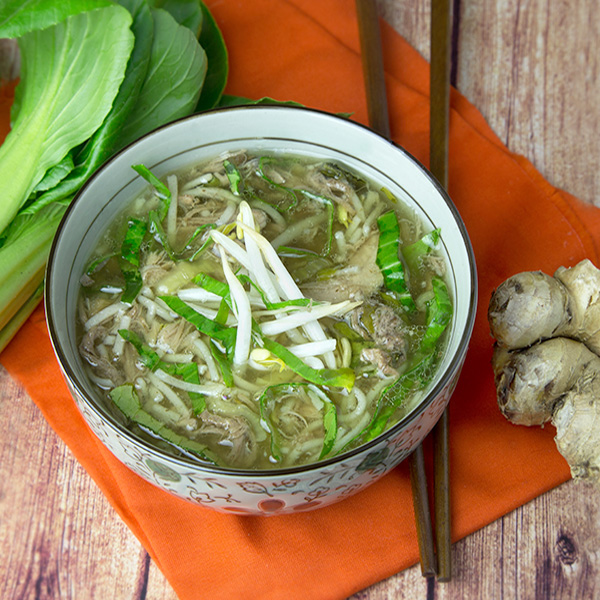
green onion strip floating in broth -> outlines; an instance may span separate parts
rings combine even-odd
[[[423,234],[420,222],[387,192],[331,163],[236,153],[166,178],[167,186],[142,164],[133,167],[153,188],[155,194],[143,196],[116,229],[125,232],[117,249],[110,233],[91,258],[80,297],[82,357],[90,364],[90,377],[99,384],[136,430],[185,453],[229,467],[268,469],[317,461],[351,449],[381,433],[410,410],[412,399],[430,383],[443,348],[444,333],[452,317],[452,303],[443,276],[443,263],[437,253],[440,230]]]
[[[401,304],[407,311],[411,312],[415,310],[414,301],[410,293],[406,279],[406,275],[404,267],[399,256],[400,234],[396,214],[392,210],[378,217],[377,222],[380,234],[379,243],[377,254],[377,263],[384,277],[385,282],[388,289],[398,294]]]

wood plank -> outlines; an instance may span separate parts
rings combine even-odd
[[[597,126],[600,121],[600,21],[596,15],[595,3],[584,0],[553,2],[549,0],[473,0],[454,3],[458,8],[457,87],[482,113],[494,131],[510,149],[529,158],[540,172],[553,184],[588,202],[600,204],[600,171],[597,167],[600,145]],[[406,3],[393,0],[378,0],[381,15],[425,57],[429,59],[429,2],[422,0]]]
[[[597,552],[600,547],[600,491],[591,485],[569,482],[532,501],[479,531],[453,545],[453,580],[447,584],[429,581],[430,591],[440,600],[507,598],[555,598],[576,600],[600,597],[600,559]],[[352,600],[381,600],[394,597],[427,598],[428,582],[420,575],[419,567],[414,567],[352,596]]]
[[[575,0],[568,2],[551,2],[547,0],[491,0],[487,2],[461,2],[457,88],[479,108],[493,129],[510,149],[528,157],[549,182],[587,201],[600,205],[600,171],[597,166],[600,149],[598,126],[600,119],[600,21],[596,14],[597,5],[587,0]]]
[[[46,422],[37,408],[21,387],[11,380],[4,368],[0,368],[0,462],[2,469],[0,484],[0,548],[9,552],[0,563],[0,597],[48,599],[65,598],[142,598],[150,580],[150,561],[148,555],[68,449]],[[174,594],[162,576],[157,579],[154,566],[151,574],[153,587],[164,592],[154,598],[175,598]]]

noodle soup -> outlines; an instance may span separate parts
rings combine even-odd
[[[296,156],[256,155],[238,151],[173,174],[160,182],[143,166],[134,167],[149,183],[147,192],[135,200],[105,234],[82,277],[78,309],[79,347],[91,380],[101,389],[111,409],[126,420],[133,433],[169,452],[236,469],[272,469],[312,463],[339,455],[372,439],[404,417],[419,402],[438,365],[453,307],[445,281],[446,264],[438,249],[441,231],[426,231],[414,213],[385,190],[338,163]]]

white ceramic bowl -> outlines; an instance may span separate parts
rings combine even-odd
[[[464,225],[453,203],[432,176],[408,153],[367,128],[346,119],[318,111],[288,107],[253,107],[217,110],[186,118],[164,127],[135,142],[105,164],[83,188],[68,209],[53,243],[47,272],[46,297],[47,320],[53,347],[68,385],[83,416],[98,438],[129,468],[152,483],[187,500],[225,512],[249,514],[283,514],[327,505],[364,489],[407,457],[431,430],[448,403],[462,367],[474,321],[476,306],[476,271],[472,249]],[[412,206],[428,226],[442,229],[442,252],[449,266],[448,282],[455,309],[444,356],[422,402],[408,416],[370,442],[343,455],[306,466],[270,471],[244,471],[202,465],[184,458],[173,457],[134,436],[108,412],[87,377],[77,348],[75,317],[79,280],[90,254],[109,223],[131,199],[148,186],[130,167],[141,162],[160,177],[201,159],[237,149],[287,152],[335,159],[388,188],[398,198]]]

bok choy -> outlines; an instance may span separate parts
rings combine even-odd
[[[17,38],[22,66],[11,114],[11,130],[0,147],[0,172],[4,192],[0,201],[0,351],[37,305],[50,246],[64,210],[80,188],[102,163],[124,146],[155,128],[200,109],[211,108],[220,102],[228,71],[227,51],[218,27],[204,3],[199,0],[180,2],[153,0],[75,0],[53,4],[51,10],[43,0],[32,0],[26,3],[10,1],[0,4],[0,38]],[[122,260],[132,279],[131,295],[137,290],[135,266],[128,258]]]

